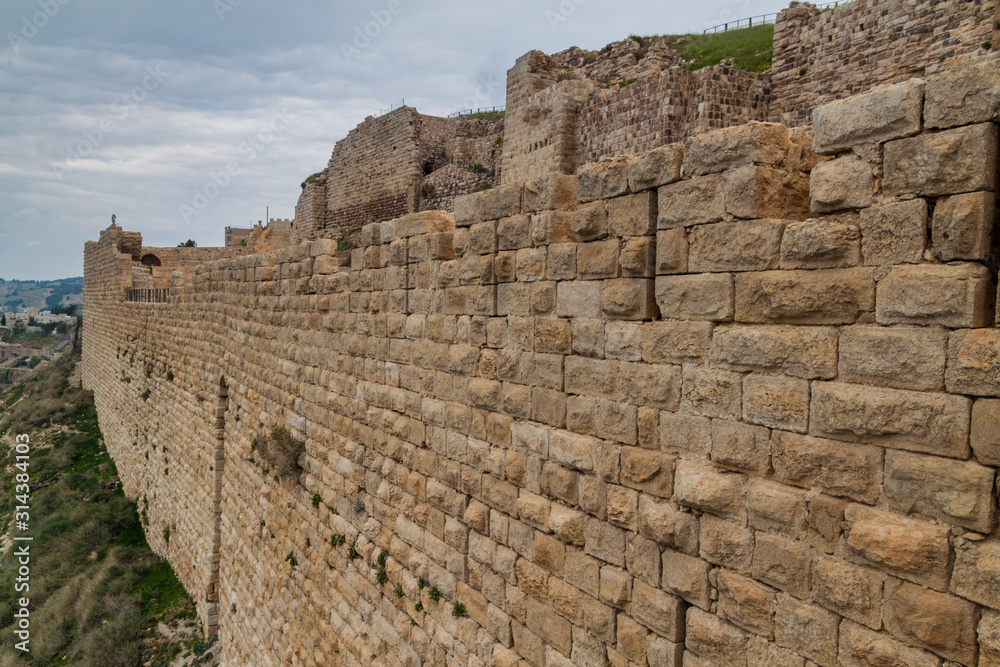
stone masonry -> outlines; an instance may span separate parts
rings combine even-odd
[[[218,630],[224,665],[709,667],[910,665],[931,667],[1000,665],[1000,547],[996,495],[1000,448],[1000,328],[996,319],[997,187],[1000,57],[989,55],[924,80],[913,79],[819,107],[808,130],[761,122],[709,132],[633,157],[617,157],[581,167],[575,176],[548,173],[456,199],[453,213],[429,211],[365,226],[346,266],[329,239],[249,255],[207,259],[164,304],[123,300],[140,236],[112,226],[86,247],[83,374],[126,491],[146,511],[149,543],[177,570],[208,631]],[[259,443],[276,426],[305,443],[298,474],[281,477],[265,461]]]

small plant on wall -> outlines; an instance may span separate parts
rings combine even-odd
[[[278,477],[282,479],[289,478],[297,479],[302,470],[298,460],[305,450],[304,443],[293,437],[289,431],[283,426],[276,426],[271,431],[269,435],[258,438],[255,444],[255,449],[259,451],[263,458],[270,466]]]

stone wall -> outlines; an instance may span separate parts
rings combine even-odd
[[[345,269],[329,239],[208,263],[167,304],[125,304],[121,294],[124,231],[109,229],[86,248],[83,374],[126,491],[146,512],[150,544],[173,564],[208,627],[217,622],[225,665],[671,665],[986,665],[1000,662],[1000,555],[995,486],[1000,457],[1000,339],[989,259],[995,258],[1000,59],[992,58],[820,108],[813,132],[758,123],[711,132],[635,157],[614,158],[583,167],[576,176],[550,174],[456,199],[454,214],[428,211],[365,227]],[[259,444],[277,425],[304,442],[300,473],[280,477]]]
[[[772,95],[770,120],[793,125],[809,124],[812,109],[830,101],[866,91],[875,86],[935,74],[986,50],[983,43],[991,42],[995,21],[999,19],[995,0],[856,0],[822,13],[809,4],[792,2],[790,7],[780,13],[775,26],[774,57],[771,71]]]

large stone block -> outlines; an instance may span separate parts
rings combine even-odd
[[[749,574],[752,562],[754,542],[754,531],[746,527],[744,523],[722,519],[709,514],[703,514],[700,521],[699,556],[709,562],[745,574]]]
[[[1000,328],[954,331],[950,334],[948,344],[948,362],[946,374],[946,385],[949,392],[995,397],[1000,396]]]
[[[818,163],[811,173],[810,181],[811,211],[816,212],[825,212],[848,209],[864,208],[872,203],[875,186],[875,177],[873,171],[873,165],[852,155],[848,155],[834,160]]]
[[[1000,120],[1000,55],[995,53],[967,61],[929,79],[927,83],[924,117],[927,128],[944,128]]]
[[[662,317],[687,320],[728,321],[732,319],[734,294],[733,281],[731,274],[697,274],[699,275],[659,276],[655,278],[655,298]]]
[[[839,379],[843,381],[904,389],[927,390],[941,390],[944,384],[945,354],[947,343],[947,331],[936,327],[882,327],[860,326],[843,328],[840,333],[839,358]]]
[[[804,433],[808,431],[809,415],[809,381],[778,375],[769,375],[753,373],[745,378],[743,386],[743,416],[747,422],[775,428]]]
[[[751,219],[775,218],[802,219],[807,217],[810,206],[809,181],[801,173],[763,166],[746,166],[728,171],[723,174],[726,212],[738,218]]]
[[[865,502],[874,502],[878,497],[882,471],[882,450],[873,446],[849,444],[813,437],[774,431],[771,440],[772,456],[775,478],[787,483],[808,488],[817,487],[832,495],[842,496]]]
[[[807,379],[830,379],[837,375],[837,330],[830,327],[800,327],[776,325],[728,325],[716,328],[712,336],[710,358],[711,364],[736,371],[774,371]]]
[[[996,467],[1000,465],[1000,400],[983,398],[975,401],[972,409],[970,443],[976,458],[982,464]]]
[[[719,223],[696,226],[691,230],[688,240],[689,245],[688,264],[690,272],[756,271],[777,268],[784,222],[779,220],[751,220],[728,223]]]
[[[692,414],[726,419],[739,420],[742,416],[741,393],[742,376],[736,373],[708,368],[686,365],[683,370],[683,382],[682,407]]]
[[[726,203],[722,175],[709,175],[681,181],[661,187],[658,191],[658,229],[668,229],[721,221],[726,214]]]
[[[870,269],[855,268],[808,271],[773,271],[736,274],[735,279],[735,319],[740,322],[761,323],[831,324],[851,324],[863,314],[872,311],[875,305],[874,275]]]
[[[965,260],[974,260],[981,261],[990,259],[993,249],[993,229],[997,214],[995,196],[993,192],[978,192],[951,196],[939,199],[935,207],[931,228],[933,254],[942,261]]]
[[[580,281],[563,281],[558,283],[556,301],[556,315],[563,317],[586,318],[600,316],[600,297],[603,284],[599,281]]]
[[[793,538],[804,535],[807,528],[808,514],[806,506],[807,491],[793,488],[776,482],[758,479],[751,484],[747,502],[750,525],[756,529],[767,531],[776,531]]]
[[[642,493],[639,500],[639,533],[662,544],[669,549],[674,549],[690,555],[698,554],[698,539],[699,525],[697,520],[692,514],[680,511],[672,504],[660,502],[655,498]]]
[[[788,130],[784,125],[773,123],[750,122],[750,123],[696,135],[685,142],[684,159],[684,174],[695,176],[719,172],[754,164],[777,165],[783,162],[791,146]]]
[[[717,576],[719,595],[718,612],[719,616],[750,632],[772,639],[774,631],[775,591],[753,580],[721,569]]]
[[[530,213],[547,210],[574,211],[577,203],[576,178],[572,176],[556,173],[547,173],[525,182],[523,193],[523,209],[526,213]]]
[[[748,638],[747,633],[722,620],[717,616],[704,611],[696,607],[690,607],[687,612],[685,647],[707,661],[709,665],[745,665],[745,649]],[[685,654],[684,664],[688,665],[688,659]]]
[[[601,296],[601,309],[603,314],[610,319],[639,320],[647,320],[656,317],[658,313],[654,288],[654,281],[650,279],[642,279],[623,278],[604,281]]]
[[[575,212],[571,215],[570,224],[571,231],[575,233],[580,241],[589,241],[598,240],[606,237],[608,232],[607,217],[607,208],[604,201],[595,201],[584,205],[580,205]]]
[[[779,267],[783,269],[813,269],[854,267],[860,264],[860,246],[861,236],[855,217],[849,214],[787,223],[781,241]]]
[[[770,455],[769,432],[766,428],[728,420],[714,419],[711,425],[711,459],[714,464],[723,468],[760,474],[766,474],[770,466]],[[679,451],[687,452],[691,450],[686,448]]]
[[[810,414],[810,433],[846,440],[860,440],[888,447],[964,459],[969,450],[968,441],[971,401],[965,397],[942,394],[869,387],[837,382],[815,382],[812,387],[812,400]]]
[[[578,244],[576,258],[577,269],[581,280],[590,280],[617,277],[619,272],[619,263],[620,243],[619,239],[607,239],[607,240]]]
[[[455,217],[454,226],[459,227],[468,227],[474,223],[518,215],[521,211],[522,191],[522,183],[511,183],[482,192],[457,197],[455,201]]]
[[[673,143],[636,156],[629,170],[628,177],[629,188],[633,192],[659,187],[680,180],[682,163],[684,158],[684,143]]]
[[[821,154],[832,154],[857,146],[876,143],[914,135],[920,133],[925,83],[918,78],[902,83],[879,87],[863,94],[832,102],[814,109],[813,114],[814,150]]]
[[[707,354],[712,338],[712,324],[708,322],[660,321],[646,324],[642,328],[642,360],[654,363],[680,363],[700,359]]]
[[[951,592],[972,601],[994,609],[1000,609],[1000,545],[995,542],[983,542],[964,540],[957,541],[954,570],[951,583]]]
[[[711,604],[711,586],[709,582],[709,576],[710,564],[703,560],[668,548],[662,553],[662,587],[666,590],[703,609],[708,609]]]
[[[992,123],[985,123],[889,142],[885,148],[883,190],[890,195],[913,194],[931,196],[954,194],[995,189],[997,180],[998,136],[997,126]]]
[[[994,289],[990,281],[989,269],[979,264],[950,264],[946,265],[923,265],[892,268],[887,276],[879,281],[876,296],[876,321],[880,324],[937,324],[954,328],[984,327],[992,324]]]
[[[864,266],[890,265],[908,263],[920,263],[923,259],[926,242],[928,216],[926,200],[918,198],[908,201],[880,204],[864,209],[861,213],[859,223],[862,236],[861,249]]]
[[[688,260],[689,246],[684,228],[676,228],[658,232],[656,236],[655,261],[655,274],[662,275],[684,273],[688,273]]]
[[[616,197],[607,201],[608,221],[609,230],[612,235],[623,237],[630,236],[644,236],[654,233],[656,229],[657,211],[656,192],[646,191],[636,194]]]
[[[870,667],[878,665],[896,665],[910,667],[938,667],[940,659],[931,653],[908,646],[891,638],[884,634],[875,632],[850,621],[845,621],[840,626],[839,659],[844,667]]]
[[[818,603],[836,613],[876,630],[880,629],[882,617],[882,599],[884,575],[874,570],[850,564],[838,558],[823,556],[816,560],[812,578],[814,598]]]
[[[580,203],[585,203],[601,199],[606,199],[628,193],[628,173],[634,160],[633,156],[623,156],[606,159],[580,167],[577,174],[577,195]]]
[[[975,605],[952,596],[927,590],[909,583],[888,582],[886,586],[884,620],[888,632],[907,644],[930,650],[948,659],[967,665],[975,665],[977,652],[976,628],[980,615]]]
[[[800,598],[807,598],[809,594],[811,574],[811,557],[809,549],[805,543],[788,539],[782,536],[764,533],[757,533],[751,571],[754,578]]]
[[[935,524],[859,505],[849,505],[845,512],[845,518],[849,525],[844,543],[845,554],[852,560],[864,565],[869,565],[894,576],[942,591],[947,590],[952,559],[948,526]]]
[[[791,649],[824,667],[838,667],[837,654],[837,634],[840,618],[828,611],[819,607],[801,602],[786,594],[778,594],[775,618],[775,640],[780,645]]]
[[[992,610],[984,610],[977,628],[977,633],[980,650],[979,660],[981,665],[1000,664],[1000,613]]]
[[[714,514],[726,518],[736,519],[745,516],[745,488],[742,476],[731,473],[723,472],[712,466],[690,461],[680,460],[677,465],[674,483],[674,497],[678,504]]]
[[[685,606],[680,598],[653,587],[641,581],[635,581],[633,585],[632,597],[630,609],[635,620],[670,640],[675,642],[682,641],[684,636]]]
[[[886,451],[884,490],[891,506],[903,512],[920,514],[985,533],[991,532],[996,520],[996,505],[993,494],[994,470],[969,461],[956,461],[904,452]]]

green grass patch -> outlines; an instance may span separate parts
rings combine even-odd
[[[468,114],[462,116],[463,119],[485,119],[492,120],[505,118],[505,111],[483,111],[485,112],[480,112]]]
[[[632,36],[640,45],[640,51],[637,55],[641,58],[652,44],[659,42],[665,42],[687,61],[686,69],[697,70],[707,66],[717,65],[732,58],[732,68],[754,72],[762,72],[770,69],[773,55],[773,37],[774,27],[771,23],[757,26],[707,34]]]

